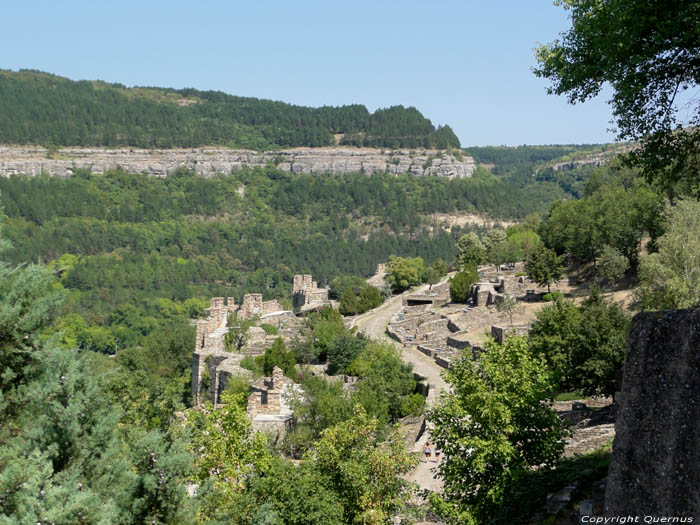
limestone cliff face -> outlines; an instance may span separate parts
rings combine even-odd
[[[475,169],[475,161],[466,155],[460,161],[452,154],[431,150],[384,150],[368,148],[299,148],[277,151],[258,152],[250,150],[242,150],[203,148],[191,149],[143,149],[69,148],[61,149],[50,158],[45,148],[32,146],[0,146],[0,176],[8,176],[21,173],[34,176],[43,172],[57,176],[70,176],[75,168],[90,168],[93,173],[101,173],[120,166],[125,172],[144,173],[153,176],[164,177],[181,167],[189,169],[204,177],[249,167],[262,166],[273,164],[283,171],[298,173],[325,173],[340,174],[358,172],[369,175],[377,173],[432,175],[453,178],[470,177]]]

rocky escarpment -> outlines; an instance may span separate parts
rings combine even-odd
[[[243,150],[205,148],[189,149],[144,149],[66,148],[51,152],[42,147],[0,146],[0,176],[8,176],[21,173],[34,176],[43,172],[57,176],[70,176],[76,168],[88,168],[95,174],[119,167],[127,172],[142,173],[159,177],[167,176],[179,168],[189,169],[204,177],[249,167],[262,166],[273,164],[283,171],[298,173],[326,173],[339,174],[359,172],[367,175],[378,173],[429,175],[457,178],[471,177],[475,167],[474,160],[466,155],[459,160],[453,154],[432,150],[383,150],[368,148],[301,148],[262,152]]]

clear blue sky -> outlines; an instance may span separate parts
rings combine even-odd
[[[540,42],[549,42],[570,26],[565,11],[548,0],[414,1],[271,1],[131,1],[111,2],[66,0],[62,1],[6,2],[2,9],[3,28],[0,34],[0,69],[33,68],[76,79],[98,79],[125,84],[213,89],[237,95],[261,97],[312,106],[362,103],[371,110],[398,104],[416,107],[436,124],[450,124],[464,146],[610,142],[611,114],[604,97],[582,105],[569,106],[563,98],[545,94],[546,83],[530,73],[535,63],[533,48]]]

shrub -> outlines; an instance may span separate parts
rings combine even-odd
[[[466,303],[469,298],[469,291],[472,284],[478,282],[479,277],[475,267],[471,266],[457,273],[450,281],[450,293],[451,301],[455,303]]]
[[[331,375],[341,374],[346,373],[348,367],[363,350],[366,346],[367,340],[363,338],[359,338],[348,334],[343,334],[335,338],[330,345],[327,352],[329,365],[328,372]]]
[[[253,372],[254,377],[259,377],[263,375],[263,370],[262,363],[259,363],[254,357],[250,356],[245,356],[240,362],[241,367],[250,371]]]
[[[563,299],[564,296],[562,292],[558,291],[553,291],[542,296],[542,300],[546,302],[550,302],[559,299],[559,300]]]
[[[278,335],[278,328],[270,324],[264,323],[259,326],[265,331],[266,335]]]
[[[425,398],[419,393],[415,393],[404,397],[401,400],[401,411],[402,417],[413,415],[419,415],[422,413],[425,403]]]

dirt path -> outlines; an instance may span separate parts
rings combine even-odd
[[[360,316],[353,321],[352,326],[357,326],[361,332],[375,339],[393,344],[401,350],[403,360],[412,364],[415,372],[427,378],[427,382],[430,386],[428,397],[426,401],[427,407],[431,408],[439,397],[440,391],[447,391],[448,387],[441,375],[443,369],[431,359],[413,347],[404,347],[386,335],[385,330],[388,323],[394,315],[402,309],[402,299],[405,293],[391,299],[378,308]],[[418,467],[406,478],[410,481],[417,483],[420,488],[438,492],[442,486],[442,481],[436,478],[433,471],[437,463],[432,461],[419,463]],[[421,454],[421,462],[425,459],[422,452],[429,433],[427,431],[415,445],[413,451]],[[407,293],[415,293],[425,290],[428,286],[424,286],[416,290]]]

